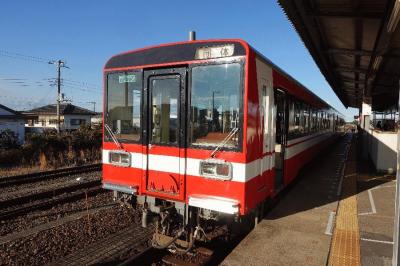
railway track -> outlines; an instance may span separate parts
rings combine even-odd
[[[7,209],[3,211],[0,211],[0,220],[5,221],[25,214],[29,212],[48,209],[58,204],[61,204],[78,200],[89,196],[93,196],[103,191],[98,181],[96,182],[90,182],[90,186],[91,185],[98,184],[92,187],[87,187],[89,184],[87,183],[80,187],[79,190],[71,191],[67,194],[65,190],[59,189],[59,192],[63,192],[65,194],[60,194],[46,198],[41,198],[37,196],[44,193],[40,193],[33,195],[39,199],[33,202],[29,202],[26,204],[20,205],[14,208]],[[16,199],[12,199],[13,203],[17,203],[18,198]],[[24,199],[29,196],[27,196],[22,198]],[[76,189],[79,186],[75,186]]]
[[[75,201],[86,197],[95,195],[102,191],[100,178],[93,176],[89,176],[81,178],[68,180],[62,180],[65,182],[53,182],[54,179],[62,177],[95,171],[99,171],[100,165],[98,164],[61,169],[26,175],[14,176],[0,180],[0,187],[5,184],[6,188],[12,185],[17,185],[42,181],[49,180],[50,184],[43,184],[19,189],[15,189],[10,192],[3,192],[0,198],[0,220],[5,221],[25,214],[34,211],[48,209],[55,205]]]
[[[89,188],[97,186],[100,186],[101,182],[99,178],[95,180],[91,180],[84,182],[70,182],[66,183],[61,186],[59,184],[55,184],[59,186],[50,186],[42,190],[37,191],[39,192],[28,193],[20,195],[14,193],[6,194],[4,199],[0,200],[0,210],[11,206],[18,205],[30,202],[41,199],[52,198],[61,194],[75,191],[81,189],[85,188]]]
[[[24,230],[12,232],[6,235],[0,236],[0,245],[10,242],[14,241],[34,235],[47,230],[50,230],[56,227],[61,226],[65,224],[70,223],[94,214],[97,212],[104,211],[119,204],[114,202],[115,203],[111,203],[80,210],[73,211],[67,215],[58,219],[42,224],[37,225],[33,227],[28,228]]]
[[[32,183],[45,180],[49,180],[65,176],[78,174],[101,170],[101,166],[100,162],[95,164],[85,165],[81,166],[71,167],[59,169],[33,173],[20,175],[10,176],[0,178],[0,187],[2,188],[21,184]]]
[[[106,264],[114,265],[121,261],[121,257],[126,257],[127,254],[141,255],[149,249],[148,242],[154,231],[154,227],[150,226],[147,228],[143,228],[138,224],[134,224],[116,233],[94,243],[87,248],[71,254],[52,263],[49,265],[83,265]]]

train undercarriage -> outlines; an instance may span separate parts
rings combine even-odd
[[[214,251],[207,248],[212,242],[217,241],[229,242],[234,237],[242,234],[254,227],[262,215],[260,212],[255,211],[245,216],[233,215],[196,207],[190,206],[182,202],[172,201],[160,199],[148,196],[134,196],[119,192],[115,192],[114,199],[138,209],[142,213],[141,220],[142,227],[146,227],[154,223],[155,231],[150,244],[157,249],[166,249],[173,254],[182,255],[196,255],[200,254],[204,257],[210,257]]]

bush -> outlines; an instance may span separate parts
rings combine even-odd
[[[19,146],[18,142],[18,138],[16,134],[12,131],[9,129],[3,130],[5,131],[0,132],[0,149],[11,149],[18,148]]]
[[[3,166],[11,166],[21,164],[22,161],[24,156],[23,151],[22,149],[11,149],[9,150],[4,150],[0,152],[0,165]]]
[[[78,165],[86,162],[93,162],[101,158],[102,133],[100,129],[93,130],[88,127],[81,127],[80,129],[69,133],[65,132],[59,135],[54,132],[49,131],[42,134],[38,134],[34,133],[26,135],[26,140],[24,145],[18,149],[18,146],[14,146],[6,152],[0,152],[0,165],[40,165],[41,168],[46,168],[47,166],[56,167],[68,165]]]

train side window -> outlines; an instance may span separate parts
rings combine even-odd
[[[303,136],[304,134],[308,132],[308,111],[306,115],[304,111],[305,106],[306,105],[301,102],[296,100],[297,99],[292,98],[289,105],[289,138],[294,138]],[[306,121],[307,118],[307,123]]]
[[[289,104],[289,117],[288,138],[291,139],[293,137],[295,129],[295,116],[294,103],[292,99],[290,97]]]
[[[310,132],[315,132],[317,129],[317,113],[315,109],[311,108],[310,111],[311,116],[310,119]]]
[[[267,87],[268,86],[264,85],[262,87],[262,112],[264,128],[264,135],[268,134],[268,111],[268,102],[267,91]],[[268,146],[268,143],[264,143],[264,146]]]
[[[302,112],[303,110],[304,124],[304,132],[305,134],[309,133],[309,106],[307,104],[303,104],[303,108]]]
[[[304,118],[303,107],[303,103],[298,101],[296,103],[296,116],[299,118],[297,119],[298,125],[298,133],[299,135],[303,135],[304,133]]]

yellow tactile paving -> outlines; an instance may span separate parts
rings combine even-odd
[[[328,265],[361,265],[360,260],[360,240],[357,210],[357,200],[356,196],[357,192],[357,185],[356,180],[357,176],[356,171],[357,169],[355,147],[354,142],[351,146],[345,168],[344,177],[342,187],[342,199],[340,200],[337,212],[335,228],[333,233],[332,240],[328,262]]]

